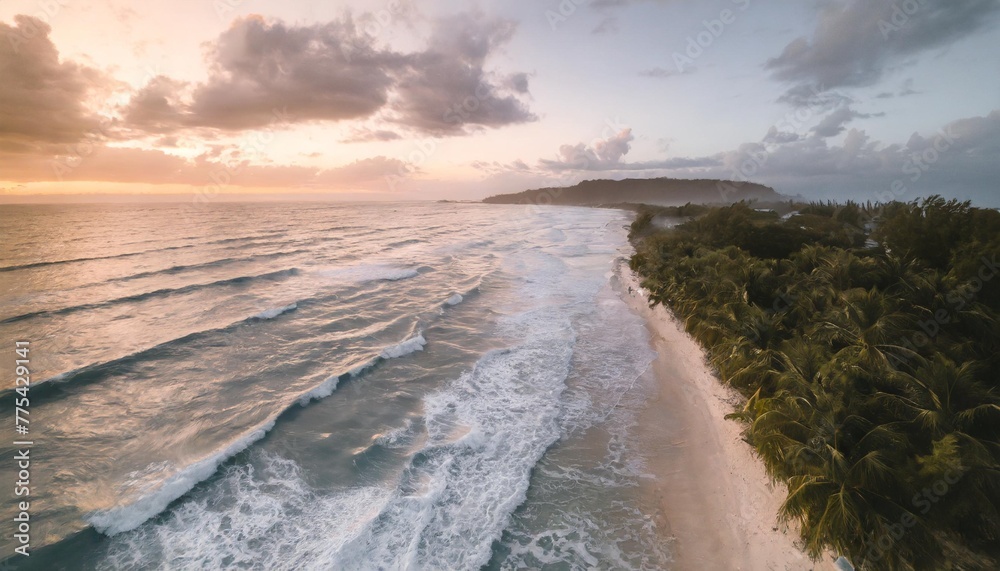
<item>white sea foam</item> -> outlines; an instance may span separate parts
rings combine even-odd
[[[605,287],[575,324],[579,332],[567,389],[562,396],[562,410],[559,422],[564,431],[560,447],[550,452],[534,468],[532,481],[537,491],[505,530],[500,569],[553,567],[649,570],[669,568],[669,545],[663,541],[663,530],[631,499],[645,468],[635,448],[634,428],[639,414],[656,384],[642,374],[655,355],[648,347],[648,336],[641,319],[629,311],[611,287]],[[595,445],[591,429],[598,426],[605,438]]]
[[[357,377],[377,365],[380,361],[402,357],[413,353],[417,351],[422,351],[427,342],[421,332],[412,337],[393,345],[388,346],[382,349],[378,356],[368,360],[350,369],[348,373],[350,377]]]
[[[355,378],[359,376],[376,365],[379,360],[379,357],[375,357],[364,362],[352,368],[348,371],[348,375],[352,378]]]
[[[398,358],[412,353],[418,351],[422,351],[427,342],[422,334],[419,333],[413,337],[394,345],[384,348],[380,355],[384,359],[389,359]]]
[[[512,302],[497,311],[503,315],[498,332],[507,338],[507,348],[486,352],[470,370],[423,399],[425,439],[400,477],[385,488],[361,485],[332,492],[310,488],[292,461],[272,457],[263,471],[247,465],[231,466],[220,477],[158,519],[132,532],[115,536],[109,568],[136,567],[152,559],[177,568],[344,569],[476,569],[490,561],[493,544],[510,525],[512,514],[526,497],[531,475],[548,448],[563,434],[566,384],[577,341],[578,314],[592,310],[603,270],[583,254],[570,265],[557,258],[561,251],[554,247],[550,252],[521,250],[499,257],[518,291],[501,293]],[[622,561],[611,552],[588,549],[587,537],[573,534],[570,522],[550,529],[557,538],[556,551],[538,552],[542,561],[560,563],[558,549],[577,550],[584,565],[599,566]],[[353,282],[412,277],[417,270],[366,266],[334,270],[326,277]],[[423,350],[427,342],[421,333],[382,350],[378,356],[349,371],[356,376],[380,361]],[[401,427],[374,437],[376,444],[396,447],[412,430]],[[332,376],[300,398],[334,393],[339,378]],[[568,228],[558,231],[571,243],[586,234]],[[583,512],[579,521],[598,527],[596,516]],[[586,211],[581,218],[598,216]]]
[[[211,476],[224,461],[242,451],[265,435],[275,425],[275,416],[231,444],[221,451],[184,468],[170,476],[153,492],[127,505],[94,512],[88,515],[86,519],[97,530],[108,535],[112,535],[135,529],[147,520],[163,511],[171,502],[185,494],[201,481]]]
[[[374,437],[374,444],[389,448],[397,446],[401,442],[407,439],[411,432],[413,424],[412,420],[408,418],[404,420],[403,425],[392,429]]]
[[[105,569],[148,568],[154,559],[170,563],[164,567],[182,569],[213,569],[234,568],[272,570],[331,569],[330,559],[346,543],[352,540],[382,508],[391,496],[390,490],[370,486],[353,488],[339,493],[318,493],[302,478],[299,466],[291,460],[261,452],[255,454],[255,462],[263,467],[256,471],[249,465],[233,466],[225,471],[203,499],[188,499],[177,506],[161,521],[112,538],[107,558],[100,567]]]
[[[293,303],[282,307],[269,309],[268,309],[253,316],[252,319],[265,320],[272,319],[287,312],[297,309],[297,303]]]
[[[560,434],[558,425],[559,399],[569,367],[574,336],[559,311],[544,311],[519,318],[525,343],[507,349],[490,351],[467,373],[442,390],[424,398],[427,443],[404,474],[397,493],[364,531],[342,548],[333,561],[336,568],[479,568],[490,560],[492,542],[500,537],[514,509],[524,500],[533,466]]]
[[[212,476],[223,462],[242,451],[261,438],[274,427],[276,419],[281,414],[276,414],[267,421],[220,451],[167,477],[158,487],[129,504],[91,513],[85,518],[97,530],[110,536],[134,529],[150,518],[160,513],[173,501],[187,493],[200,482]],[[361,366],[351,370],[350,375],[357,376],[379,360],[398,358],[423,349],[427,340],[419,333],[397,344],[384,348],[378,357]],[[299,397],[296,402],[302,406],[329,396],[336,390],[341,375],[335,375],[329,377],[319,385]],[[128,480],[122,485],[123,489],[138,487]]]
[[[311,400],[320,400],[333,394],[339,383],[340,375],[334,375],[329,377],[316,387],[304,394],[298,399],[298,403],[302,406],[306,406]]]

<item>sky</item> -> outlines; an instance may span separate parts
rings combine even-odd
[[[480,1],[152,0],[4,0],[0,12],[0,202],[189,198],[223,201],[238,196],[364,200],[466,199],[600,178],[716,178],[764,183],[784,194],[818,200],[907,201],[934,194],[1000,207],[1000,0],[534,0]]]

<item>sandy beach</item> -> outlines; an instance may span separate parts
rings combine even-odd
[[[632,310],[645,318],[657,357],[652,368],[660,393],[650,400],[641,420],[640,442],[650,474],[643,492],[654,506],[658,523],[671,545],[676,570],[720,570],[767,571],[836,570],[830,556],[813,563],[795,544],[796,531],[779,524],[776,515],[786,493],[784,485],[771,485],[764,468],[750,446],[741,439],[739,422],[724,419],[741,399],[737,393],[722,384],[707,366],[703,350],[668,310],[661,306],[650,309],[637,277],[623,261],[615,272],[622,295]]]

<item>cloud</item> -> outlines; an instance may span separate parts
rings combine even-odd
[[[771,126],[767,134],[763,139],[763,143],[782,144],[798,141],[802,138],[798,133],[779,131],[776,126]]]
[[[87,107],[89,99],[108,93],[119,84],[96,69],[72,62],[60,60],[59,53],[49,37],[51,29],[45,22],[33,17],[19,15],[14,17],[15,27],[0,21],[0,76],[4,77],[0,83],[0,152],[17,153],[44,152],[89,138],[102,137],[102,118]]]
[[[483,127],[496,127],[533,121],[537,118],[519,97],[528,93],[528,76],[524,72],[506,76],[489,73],[485,68],[486,61],[512,38],[516,28],[514,21],[498,18],[486,18],[476,14],[465,13],[437,20],[426,50],[409,56],[407,69],[395,88],[396,98],[391,107],[395,115],[394,121],[422,132],[438,135],[466,134]]]
[[[621,161],[631,148],[630,144],[634,139],[630,128],[626,128],[606,138],[596,140],[589,146],[583,143],[561,146],[557,160],[542,160],[538,162],[542,169],[548,171],[614,171],[625,172],[682,169],[695,169],[719,166],[721,162],[715,157],[687,158],[681,157],[655,161],[632,162],[632,163]]]
[[[934,193],[977,200],[985,204],[1000,206],[1000,199],[995,194],[996,160],[1000,153],[1000,108],[984,116],[963,118],[949,123],[936,133],[913,134],[904,144],[874,141],[862,130],[845,128],[842,123],[859,113],[843,106],[829,123],[845,134],[840,144],[831,144],[829,137],[814,133],[810,136],[778,131],[773,126],[761,141],[744,143],[733,149],[712,155],[637,162],[623,162],[624,153],[601,157],[594,146],[589,148],[582,144],[561,146],[559,160],[540,160],[538,173],[564,173],[559,181],[577,180],[569,174],[602,171],[608,176],[639,172],[646,176],[669,176],[749,180],[769,185],[787,195],[801,194],[815,198],[850,198],[875,201],[908,200]],[[602,141],[631,142],[631,132],[622,132]],[[497,173],[505,167],[508,174],[515,172],[509,165],[495,165],[488,172]]]
[[[881,116],[885,113],[869,114],[861,113],[854,110],[847,103],[837,108],[826,116],[812,129],[812,133],[816,136],[821,137],[830,137],[838,135],[846,129],[845,125],[856,118],[869,118],[875,116]]]
[[[411,171],[410,166],[400,160],[378,156],[331,168],[322,168],[293,165],[255,165],[245,161],[216,159],[207,153],[190,160],[161,151],[124,147],[99,146],[85,156],[62,156],[48,157],[40,155],[18,156],[0,153],[0,170],[8,180],[27,182],[44,180],[121,182],[127,183],[170,184],[231,187],[279,188],[304,187],[335,189],[349,188],[360,189],[381,189],[387,176]]]
[[[498,161],[473,161],[470,166],[491,176],[514,172],[525,173],[533,172],[533,169],[521,159],[517,159],[509,163],[502,163]]]
[[[123,113],[124,124],[131,128],[137,128],[148,133],[166,133],[175,131],[181,126],[186,124],[190,120],[178,109],[183,105],[181,101],[181,93],[186,87],[185,83],[163,76],[156,76],[146,85],[133,95]]]
[[[583,142],[573,145],[562,145],[559,150],[559,157],[556,161],[542,160],[541,164],[550,170],[605,170],[619,165],[622,157],[630,151],[630,144],[634,139],[630,128],[625,128],[605,139],[598,139],[589,146]]]
[[[190,101],[183,101],[184,84],[162,77],[155,78],[133,98],[125,113],[131,125],[157,132],[188,127],[206,127],[227,130],[238,130],[258,128],[272,123],[276,112],[282,112],[298,121],[336,121],[370,116],[387,103],[394,73],[406,59],[398,54],[376,49],[373,39],[359,31],[350,18],[309,26],[291,26],[279,21],[265,21],[262,17],[252,16],[235,21],[208,49],[210,76],[207,82],[190,87]]]
[[[583,179],[591,172],[602,172],[602,177],[635,176],[670,176],[684,178],[715,178],[727,180],[748,180],[773,186],[780,193],[826,199],[849,199],[880,201],[911,200],[932,194],[975,200],[985,205],[1000,206],[1000,200],[995,191],[997,174],[996,161],[1000,153],[1000,108],[984,116],[969,117],[950,122],[934,133],[914,134],[904,143],[886,143],[874,140],[863,130],[841,128],[845,133],[839,145],[832,143],[830,137],[783,132],[772,126],[761,141],[744,143],[733,149],[711,155],[636,162],[624,162],[632,139],[631,130],[625,129],[590,146],[583,144],[563,145],[556,160],[541,160],[535,168],[528,168],[522,163],[479,162],[472,165],[489,176],[485,180],[495,192],[517,190],[533,186],[569,185]],[[835,115],[842,119],[856,113],[848,107]]]
[[[461,135],[480,128],[493,128],[536,120],[520,97],[528,95],[528,75],[524,72],[504,75],[489,72],[484,66],[491,56],[511,39],[516,27],[511,21],[467,13],[437,20],[424,51],[403,53],[377,47],[375,38],[361,31],[350,17],[310,26],[298,26],[254,16],[237,20],[208,48],[209,80],[193,86],[158,76],[137,93],[122,113],[131,127],[155,134],[196,127],[233,131],[258,128],[272,124],[278,114],[295,123],[365,119],[383,111],[390,121],[414,130],[437,135]]]
[[[814,136],[775,146],[766,146],[760,143],[748,143],[722,154],[723,168],[712,172],[712,176],[752,180],[774,186],[779,192],[829,198],[844,197],[866,200],[909,200],[932,193],[977,199],[987,204],[1000,205],[995,194],[996,157],[1000,156],[1000,110],[995,110],[987,115],[960,119],[946,124],[938,132],[924,135],[915,133],[904,144],[875,142],[863,131],[850,128],[840,145],[830,145],[824,137]]]
[[[640,71],[639,75],[643,77],[656,78],[666,78],[678,75],[682,75],[682,73],[674,69],[667,69],[659,66]]]
[[[822,86],[826,89],[872,85],[880,79],[886,65],[935,47],[952,43],[992,24],[1000,10],[1000,3],[992,0],[835,0],[824,1],[817,25],[811,37],[799,37],[787,44],[780,55],[768,61],[766,67],[779,79]]]
[[[383,142],[402,139],[400,134],[394,131],[383,129],[372,129],[365,127],[352,129],[349,137],[341,142],[348,143],[371,142]]]
[[[800,108],[811,108],[817,111],[832,109],[855,102],[852,98],[836,91],[826,91],[824,87],[819,85],[803,83],[790,88],[778,98],[777,102]]]

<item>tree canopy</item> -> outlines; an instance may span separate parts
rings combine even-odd
[[[880,205],[813,203],[783,216],[745,204],[699,209],[690,220],[665,231],[651,224],[658,211],[639,211],[630,234],[636,249],[630,264],[642,277],[652,303],[668,305],[703,346],[720,377],[746,395],[746,406],[732,415],[745,423],[745,437],[755,448],[773,478],[789,486],[779,517],[799,522],[803,544],[817,558],[826,548],[845,555],[861,570],[996,569],[1000,525],[1000,212],[933,197],[917,202]]]

